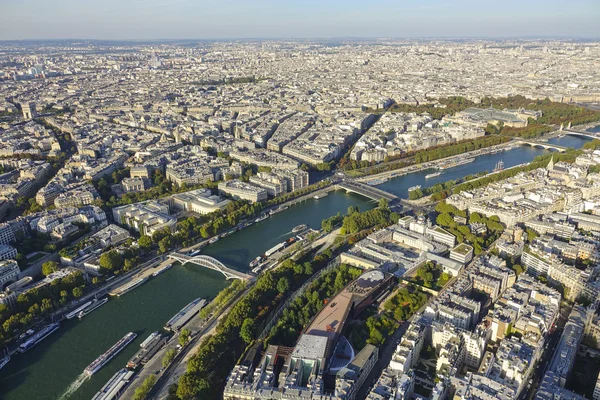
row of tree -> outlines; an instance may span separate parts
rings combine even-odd
[[[257,329],[272,311],[278,307],[286,296],[301,285],[313,272],[314,263],[298,264],[290,260],[286,260],[275,271],[267,271],[258,278],[254,286],[233,306],[229,312],[219,323],[214,334],[203,340],[196,354],[189,360],[186,372],[180,379],[177,386],[176,394],[179,399],[207,398],[217,398],[221,394],[226,377],[245,349],[248,340],[253,339]]]
[[[71,300],[82,296],[85,283],[81,272],[76,272],[52,281],[50,284],[35,288],[19,295],[16,300],[16,306],[12,308],[5,304],[0,304],[0,349],[6,343],[16,336],[22,331],[29,328],[36,322],[43,318],[48,317],[53,310],[60,306],[63,306]],[[46,265],[45,272],[49,273],[57,269],[57,266]]]
[[[397,222],[399,217],[397,213],[391,212],[385,200],[381,199],[379,207],[374,209],[363,212],[359,211],[358,207],[353,207],[349,209],[349,214],[343,218],[341,233],[342,235],[351,234],[355,234],[365,229],[381,226],[386,226],[391,224]]]
[[[361,275],[363,271],[357,268],[342,264],[334,270],[325,274],[315,281],[310,286],[304,293],[299,296],[286,308],[278,321],[270,331],[265,343],[274,343],[278,345],[293,346],[297,340],[302,330],[323,307],[326,303],[325,300],[329,299],[344,288],[347,284]]]

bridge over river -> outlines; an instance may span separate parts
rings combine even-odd
[[[168,258],[181,262],[183,264],[191,263],[203,267],[222,273],[227,280],[232,279],[236,279],[249,280],[254,278],[254,276],[229,268],[215,258],[204,255],[191,256],[176,252],[168,254]]]

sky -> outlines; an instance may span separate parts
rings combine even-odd
[[[382,0],[376,1],[362,0],[176,0],[0,0],[0,40],[31,39],[103,39],[120,40],[252,38],[330,38],[353,37],[444,37],[449,38],[482,37],[560,36],[600,38],[600,0]]]

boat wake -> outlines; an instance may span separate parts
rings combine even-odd
[[[66,400],[70,398],[72,394],[76,392],[81,386],[85,381],[87,381],[90,377],[87,373],[82,373],[77,377],[75,381],[71,383],[65,392],[59,399],[60,400]]]

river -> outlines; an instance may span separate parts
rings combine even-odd
[[[511,150],[505,151],[494,154],[483,155],[475,157],[473,162],[444,170],[441,175],[427,179],[425,176],[439,170],[431,168],[407,175],[395,177],[377,186],[379,188],[394,194],[402,198],[408,198],[408,189],[414,186],[419,185],[423,188],[431,187],[439,183],[443,183],[447,181],[462,178],[468,175],[486,171],[491,172],[500,160],[504,163],[504,168],[512,167],[533,160],[536,156],[549,153],[547,150],[526,146],[522,146]],[[565,136],[549,139],[548,143],[554,144],[567,147],[580,148],[583,144],[592,139],[576,136]]]
[[[198,297],[213,297],[228,284],[219,273],[190,265],[174,267],[120,298],[112,300],[80,321],[76,319],[64,322],[59,330],[24,355],[16,354],[7,366],[0,370],[0,400],[30,400],[59,399],[71,386],[72,393],[64,398],[79,399],[89,399],[135,352],[141,342],[152,332],[161,328],[166,321],[189,302]],[[211,255],[233,268],[246,271],[250,261],[276,244],[290,237],[292,228],[300,224],[306,224],[313,228],[319,228],[321,220],[339,212],[345,213],[349,205],[358,205],[362,211],[374,207],[377,203],[357,195],[336,191],[319,200],[311,199],[296,205],[240,232],[235,233],[205,248],[203,254]],[[473,163],[446,170],[441,176],[425,180],[425,175],[434,171],[424,171],[392,179],[378,187],[406,198],[408,187],[418,185],[425,187],[482,171],[491,171],[499,160],[503,160],[506,168],[532,160],[536,155],[545,154],[545,150],[522,147],[497,154],[477,157]],[[137,332],[138,338],[90,379],[84,380],[79,379],[83,370],[89,363],[115,343],[129,331]],[[556,144],[578,148],[588,140],[576,137],[566,136],[550,141]]]

